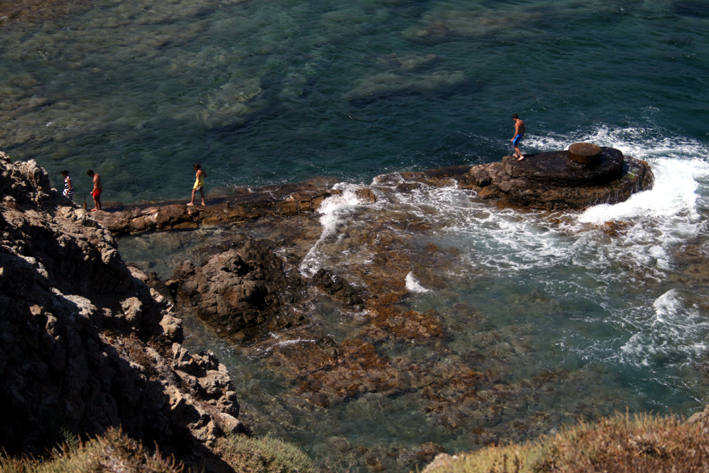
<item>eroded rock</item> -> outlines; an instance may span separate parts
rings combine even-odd
[[[172,303],[145,283],[150,278],[135,268],[129,269],[121,260],[110,232],[49,187],[47,173],[33,162],[15,163],[0,152],[0,340],[0,443],[8,453],[41,453],[67,433],[96,436],[110,427],[122,426],[124,433],[150,444],[157,441],[163,453],[172,454],[189,465],[212,465],[216,458],[205,446],[224,433],[243,430],[236,418],[238,409],[234,386],[224,368],[211,353],[192,355],[182,348],[176,361],[172,349],[182,341],[181,320],[176,317]],[[190,373],[179,368],[195,365]]]

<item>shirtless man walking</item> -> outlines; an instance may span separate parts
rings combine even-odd
[[[99,174],[94,172],[94,171],[90,169],[87,171],[87,175],[92,178],[93,184],[93,188],[91,194],[93,198],[95,207],[90,211],[98,211],[102,210],[100,198],[100,194],[102,193],[101,183],[101,179]]]
[[[515,155],[518,159],[518,161],[524,159],[519,148],[519,144],[520,140],[524,137],[525,129],[525,125],[523,120],[519,119],[518,114],[513,114],[512,118],[514,119],[515,123],[515,134],[511,140],[510,140],[513,144],[515,151]]]

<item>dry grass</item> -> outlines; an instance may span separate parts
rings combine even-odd
[[[179,473],[183,472],[183,467],[175,463],[173,459],[167,459],[160,457],[159,452],[153,453],[146,451],[140,443],[125,436],[119,429],[110,429],[102,436],[84,443],[65,444],[61,449],[56,449],[46,458],[39,459],[31,458],[11,458],[0,454],[0,473],[106,473],[110,472],[133,473]]]
[[[709,472],[709,437],[702,423],[685,423],[673,417],[660,417],[645,415],[632,417],[619,415],[593,424],[582,423],[573,427],[563,429],[561,433],[552,437],[544,437],[536,442],[528,444],[490,447],[470,454],[460,456],[458,460],[427,471],[427,473],[543,473],[547,472],[600,473],[682,473]]]
[[[175,462],[173,458],[162,458],[158,452],[149,452],[138,442],[126,436],[118,429],[111,429],[95,439],[87,442],[79,442],[74,439],[69,441],[42,458],[21,457],[13,458],[0,453],[0,473],[182,473],[186,471],[184,466]],[[273,438],[255,439],[243,437],[231,436],[225,439],[221,439],[215,452],[238,473],[315,473],[315,469],[310,459],[296,447]]]

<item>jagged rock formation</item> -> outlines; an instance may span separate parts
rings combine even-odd
[[[211,471],[229,471],[206,447],[222,434],[245,429],[236,418],[239,409],[233,385],[226,370],[210,352],[192,356],[180,344],[182,337],[181,321],[175,317],[172,303],[146,285],[147,275],[123,264],[110,232],[62,196],[50,189],[47,173],[33,161],[14,163],[0,152],[0,355],[0,445],[10,453],[40,452],[67,433],[86,435],[100,434],[110,427],[121,425],[125,433],[150,445],[157,441],[163,453],[172,454],[189,465],[203,464]]]
[[[311,298],[308,288],[314,286],[348,307],[364,304],[361,292],[341,277],[322,269],[311,279],[302,277],[295,267],[291,267],[273,252],[268,241],[247,238],[233,243],[233,247],[211,257],[202,267],[195,267],[191,261],[186,261],[176,268],[174,275],[165,284],[179,306],[194,306],[198,316],[214,329],[218,334],[235,342],[252,341],[268,331],[276,331],[304,325],[310,323],[303,310],[297,309]]]

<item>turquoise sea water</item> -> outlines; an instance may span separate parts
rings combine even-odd
[[[105,201],[189,198],[195,161],[208,171],[208,188],[298,182],[320,174],[338,177],[345,194],[325,204],[320,215],[323,233],[300,266],[305,276],[321,267],[335,268],[351,280],[373,256],[369,247],[351,244],[348,234],[367,232],[397,235],[414,262],[430,243],[460,252],[456,261],[418,275],[415,266],[406,279],[410,309],[438,309],[453,337],[438,363],[456,364],[470,352],[485,354],[481,368],[503,372],[511,385],[553,369],[569,372],[573,379],[535,404],[516,403],[500,423],[530,422],[538,412],[557,412],[567,422],[580,413],[610,414],[614,410],[691,414],[709,401],[707,393],[709,216],[709,3],[697,0],[485,1],[336,1],[98,0],[69,6],[61,2],[30,12],[0,5],[0,148],[14,159],[37,159],[60,188],[60,169],[72,171],[79,199],[91,186],[85,170],[92,167],[103,175]],[[445,187],[399,194],[377,183],[376,176],[391,172],[497,161],[511,150],[514,112],[528,124],[522,152],[562,149],[576,141],[591,141],[649,161],[656,174],[655,188],[616,206],[598,206],[581,213],[550,216],[498,210],[468,193]],[[254,360],[241,358],[194,323],[193,348],[213,348],[230,367],[246,414],[274,412],[267,429],[296,442],[322,462],[352,461],[367,469],[353,451],[378,445],[383,458],[429,441],[452,452],[476,447],[469,427],[450,430],[422,410],[417,391],[395,398],[370,394],[335,408],[314,413],[286,403],[287,384]],[[149,235],[121,240],[121,252],[127,261],[161,260],[151,267],[170,277],[170,265],[213,236],[209,232],[168,245]],[[348,315],[317,309],[320,324],[339,341],[357,332]],[[386,356],[405,355],[425,365],[433,354],[385,344],[377,348]],[[360,203],[349,190],[370,185],[379,196],[377,204]],[[455,311],[461,303],[476,307],[480,318],[469,320]],[[607,220],[623,229],[615,236],[597,229]],[[409,471],[414,462],[391,460],[391,470]],[[351,449],[333,448],[344,437]]]
[[[105,175],[105,200],[129,201],[181,197],[190,192],[193,162],[199,162],[210,172],[211,186],[250,186],[301,180],[322,173],[365,184],[382,172],[494,161],[510,151],[513,112],[527,121],[528,136],[541,140],[551,135],[571,138],[601,127],[645,130],[635,140],[650,136],[707,141],[709,11],[704,1],[440,1],[418,2],[396,0],[343,2],[175,0],[168,2],[98,0],[64,8],[40,10],[40,14],[0,18],[0,105],[0,147],[17,159],[37,158],[59,183],[59,171],[66,167],[79,178],[89,166]],[[529,138],[524,148],[531,151],[543,147]]]

